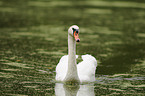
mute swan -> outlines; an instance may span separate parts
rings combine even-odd
[[[83,61],[78,64],[76,64],[76,58],[78,58],[78,55],[76,55],[76,42],[79,42],[80,41],[79,37],[78,33],[79,35],[79,27],[76,25],[71,26],[68,30],[68,55],[64,55],[60,60],[57,66],[56,67],[56,78],[55,76],[56,81],[61,81],[67,83],[67,82],[72,83],[77,83],[90,82],[94,82],[95,80],[95,72],[97,65],[97,61],[93,56],[86,54],[88,55],[82,55],[82,57]]]

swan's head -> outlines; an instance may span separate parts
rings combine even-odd
[[[79,35],[78,36],[79,32],[79,27],[76,25],[72,25],[68,30],[69,35],[73,36],[75,38],[76,42],[80,42]]]

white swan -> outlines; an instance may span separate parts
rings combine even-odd
[[[68,30],[68,55],[63,56],[60,60],[57,66],[56,67],[56,75],[55,79],[58,81],[62,81],[68,83],[66,82],[75,83],[92,82],[96,81],[95,80],[95,72],[97,65],[97,61],[93,56],[86,54],[88,55],[82,55],[82,57],[83,61],[78,64],[76,64],[76,58],[78,58],[78,55],[76,55],[76,42],[79,42],[80,40],[78,35],[79,33],[79,27],[76,25],[71,26]]]

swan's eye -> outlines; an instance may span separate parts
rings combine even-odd
[[[76,31],[74,30],[76,29],[72,28],[73,31]]]
[[[75,30],[77,34],[78,32],[79,34],[79,30],[77,29],[72,28],[74,34]]]

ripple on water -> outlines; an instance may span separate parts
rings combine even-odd
[[[104,9],[92,8],[87,8],[86,10],[85,8],[85,13],[94,14],[111,14],[113,12],[109,9]]]
[[[27,64],[19,63],[13,62],[10,62],[6,63],[1,63],[4,64],[9,65],[22,68],[28,68],[32,69],[32,67],[28,67]]]

